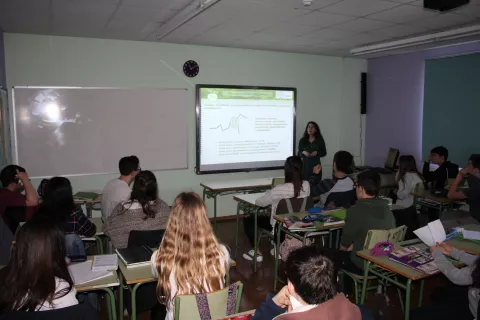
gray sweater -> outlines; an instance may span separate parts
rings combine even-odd
[[[441,272],[453,283],[457,285],[472,285],[473,282],[472,277],[472,272],[475,267],[475,263],[478,257],[473,255],[468,254],[463,251],[454,248],[450,254],[451,257],[465,264],[467,266],[460,269],[456,267],[439,251],[434,251],[432,255],[434,258],[435,263]],[[470,288],[468,294],[470,311],[475,319],[477,315],[477,309],[480,298],[480,289],[476,288]]]

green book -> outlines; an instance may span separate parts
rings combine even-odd
[[[97,197],[98,199],[99,194],[94,192],[78,192],[74,195],[74,199],[83,200],[95,200]]]
[[[346,214],[346,209],[338,209],[340,210],[326,211],[322,212],[322,213],[330,215],[338,218],[342,220],[345,220]]]

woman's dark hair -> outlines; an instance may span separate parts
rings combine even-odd
[[[287,158],[284,166],[285,178],[285,183],[292,183],[294,187],[294,197],[296,198],[300,195],[300,191],[304,189],[301,188],[303,183],[302,176],[303,163],[301,158],[297,156],[292,156]]]
[[[28,311],[34,311],[39,306],[46,302],[51,303],[55,299],[62,297],[69,293],[73,286],[73,281],[69,273],[65,259],[66,254],[64,232],[55,224],[46,219],[32,219],[20,229],[16,237],[16,244],[13,249],[10,261],[0,272],[0,316],[8,312],[17,310]],[[62,279],[68,283],[68,287],[55,294],[56,288],[55,278]]]
[[[305,130],[303,136],[304,139],[308,139],[309,137],[308,130],[307,130],[309,125],[312,124],[315,128],[316,129],[315,138],[316,140],[320,138],[322,135],[319,127],[317,123],[312,121],[311,121],[309,122],[308,122],[305,128]]]
[[[337,293],[337,281],[338,269],[335,265],[334,261],[328,257],[333,257],[332,253],[327,249],[323,249],[314,245],[302,247],[291,252],[288,257],[285,266],[285,271],[288,279],[293,285],[297,294],[307,303],[311,305],[321,304],[335,297]]]
[[[423,179],[422,175],[418,172],[416,161],[413,155],[403,155],[399,157],[399,181],[401,181],[405,184],[405,175],[410,172],[415,173],[423,180]]]
[[[148,171],[141,171],[135,178],[134,183],[131,194],[130,201],[130,206],[135,200],[141,205],[142,209],[145,214],[144,220],[150,218],[154,218],[156,214],[156,208],[154,203],[152,206],[152,201],[156,201],[158,198],[158,186],[157,181],[155,176],[152,172],[147,170]]]
[[[53,177],[47,182],[43,191],[43,196],[42,203],[39,208],[37,214],[53,219],[59,223],[65,223],[67,219],[75,210],[75,206],[71,183],[67,178],[61,177]]]

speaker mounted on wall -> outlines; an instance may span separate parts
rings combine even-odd
[[[366,114],[367,112],[367,74],[366,72],[362,72],[361,75],[361,99],[360,103],[361,109],[361,114]]]

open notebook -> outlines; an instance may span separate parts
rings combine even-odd
[[[414,231],[415,235],[417,235],[419,239],[423,241],[427,246],[435,246],[437,242],[440,243],[446,241],[446,233],[444,228],[440,220],[436,220],[429,223],[425,226]]]

